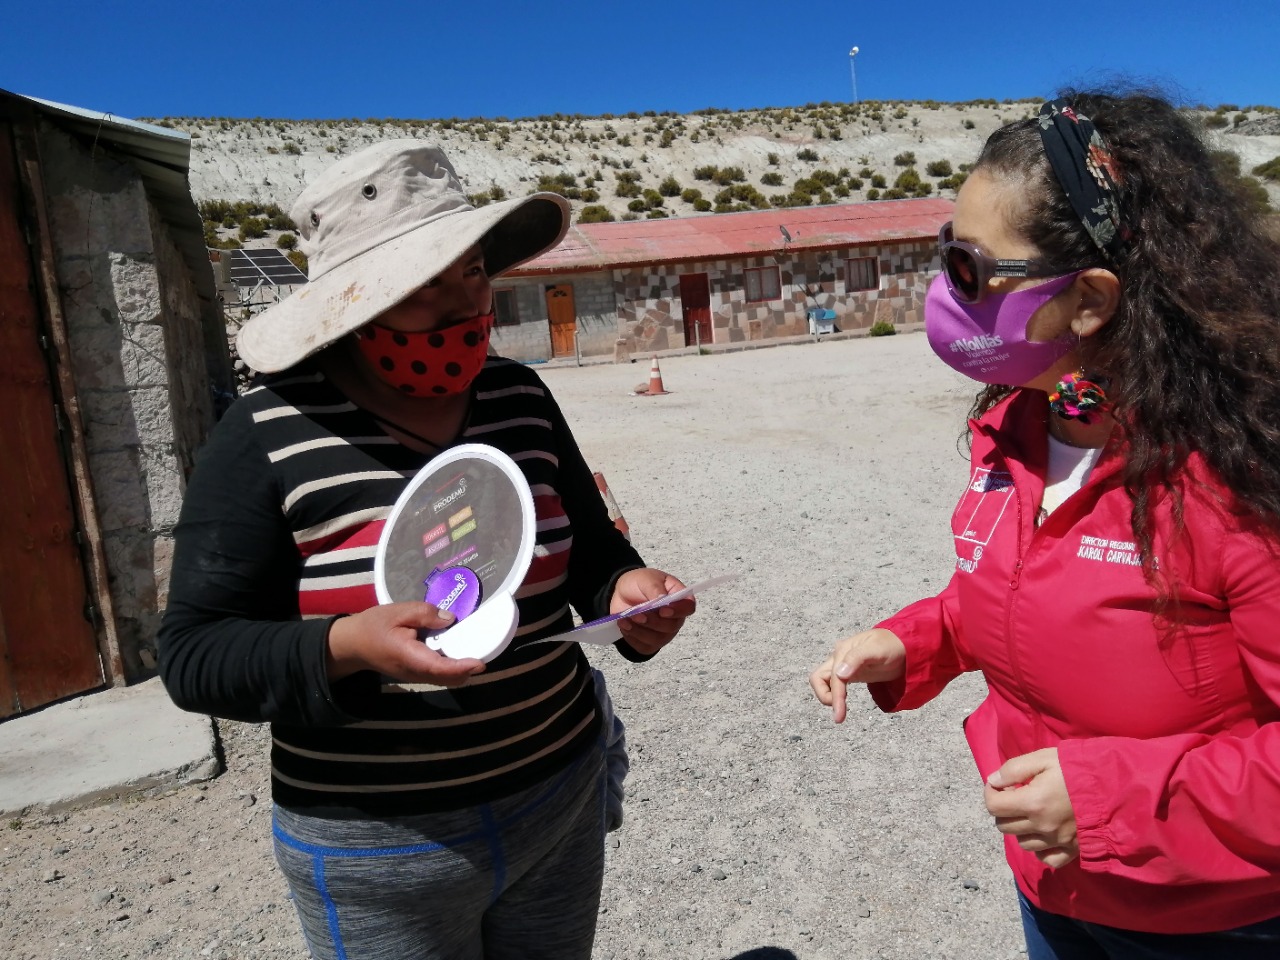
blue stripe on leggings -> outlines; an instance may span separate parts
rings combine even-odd
[[[555,796],[586,759],[585,757],[569,766],[544,794],[500,821],[495,818],[488,804],[478,807],[483,824],[482,829],[441,842],[372,848],[342,848],[305,842],[286,833],[273,814],[272,831],[274,838],[283,845],[310,855],[313,861],[313,881],[326,911],[327,923],[338,960],[349,960],[340,933],[337,906],[328,892],[325,876],[325,857],[346,858],[396,856],[439,851],[477,840],[487,840],[493,859],[494,882],[491,904],[497,901],[505,885],[506,865],[501,840],[501,831],[534,811]],[[606,774],[600,778],[600,811],[602,821],[605,816],[607,765]]]
[[[486,840],[493,859],[494,881],[491,903],[496,902],[505,885],[506,865],[501,840],[501,830],[528,815],[556,795],[579,764],[575,763],[540,797],[501,821],[494,817],[488,804],[480,806],[479,811],[483,824],[482,829],[443,841],[409,845],[368,848],[347,848],[309,843],[289,835],[273,816],[272,832],[274,837],[283,845],[312,856],[314,861],[313,872],[317,889],[325,905],[331,935],[338,951],[339,960],[345,960],[346,955],[340,939],[336,908],[324,885],[324,858],[370,858],[408,855],[439,851],[478,840]]]
[[[420,844],[386,847],[362,848],[346,848],[308,843],[286,833],[273,815],[273,835],[285,845],[308,854],[350,858],[406,855],[436,851],[489,837],[491,829],[505,828],[518,821],[541,806],[557,794],[566,781],[573,775],[580,763],[585,762],[584,758],[573,764],[559,776],[544,794],[500,821],[486,821],[485,828],[444,841]]]
[[[482,805],[479,810],[489,842],[491,854],[493,861],[494,883],[490,901],[491,906],[495,903],[501,894],[505,883],[506,867],[501,838],[501,829],[488,805]]]
[[[348,960],[340,930],[336,905],[328,892],[325,877],[325,870],[324,857],[316,854],[313,858],[313,874],[315,885],[324,905],[330,934],[338,960]]]
[[[346,848],[312,844],[292,837],[273,819],[273,835],[283,844],[309,855],[345,858],[395,856],[438,851],[483,838],[487,835],[485,829],[453,838],[448,841],[389,847],[365,848]]]

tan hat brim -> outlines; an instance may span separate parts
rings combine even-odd
[[[375,247],[332,268],[279,303],[256,315],[242,328],[235,343],[240,357],[254,372],[273,373],[287,369],[371,321],[429,282],[484,238],[486,270],[494,277],[551,249],[562,240],[569,226],[569,208],[566,199],[552,193],[544,193],[447,214]]]

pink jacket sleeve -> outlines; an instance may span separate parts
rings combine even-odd
[[[959,628],[957,578],[955,573],[946,588],[936,596],[918,601],[876,625],[892,632],[904,643],[908,655],[904,677],[897,681],[869,684],[868,689],[877,705],[887,713],[918,708],[936,697],[953,678],[977,668],[964,650]]]
[[[1077,820],[1081,865],[1086,870],[1124,876],[1156,884],[1188,884],[1247,880],[1280,872],[1280,728],[1280,560],[1273,545],[1252,534],[1229,531],[1223,538],[1223,585],[1242,665],[1252,682],[1251,710],[1259,725],[1253,733],[1240,736],[1189,734],[1143,740],[1116,737],[1065,741],[1059,747],[1059,757]]]

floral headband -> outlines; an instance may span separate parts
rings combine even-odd
[[[1091,120],[1073,109],[1065,99],[1046,102],[1040,109],[1038,121],[1044,150],[1055,175],[1077,216],[1108,264],[1116,266],[1128,250],[1133,235],[1122,216],[1119,193],[1122,176],[1120,168]]]

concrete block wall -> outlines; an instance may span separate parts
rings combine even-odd
[[[542,287],[533,279],[497,279],[493,284],[495,290],[513,290],[516,297],[516,313],[520,322],[514,325],[495,326],[491,340],[492,349],[500,355],[524,362],[546,360],[551,356],[550,336]]]
[[[577,274],[561,279],[549,278],[547,283],[569,283],[573,284],[577,319],[579,350],[582,356],[612,355],[618,335],[618,314],[612,272],[603,272],[588,274]]]
[[[173,537],[187,475],[214,419],[206,351],[209,338],[202,325],[200,305],[191,276],[166,227],[150,203],[136,169],[99,148],[91,155],[82,142],[47,123],[40,128],[42,167],[57,274],[72,357],[72,371],[84,421],[90,473],[107,559],[109,584],[126,676],[135,680],[151,674],[155,661],[154,640],[167,589]]]
[[[650,265],[614,270],[612,275],[618,315],[617,337],[626,341],[626,348],[629,353],[674,349],[685,345],[682,314],[679,295],[679,278],[681,274],[707,272],[714,285],[713,264],[690,263],[677,265]]]
[[[553,276],[517,277],[495,280],[494,288],[515,290],[519,325],[495,327],[493,342],[495,350],[502,355],[524,361],[546,360],[551,357],[551,339],[545,303],[545,290],[550,286],[569,284],[573,289],[579,350],[582,356],[612,355],[618,335],[618,317],[612,274],[607,272]]]
[[[734,342],[800,335],[808,332],[807,310],[814,305],[808,301],[805,285],[809,278],[822,276],[816,263],[805,267],[801,259],[791,260],[782,257],[764,256],[716,263],[717,270],[710,273],[712,322],[715,342]],[[778,268],[780,298],[758,301],[747,301],[743,272],[749,268]]]
[[[820,255],[812,267],[807,262],[797,274],[796,282],[817,290],[817,304],[811,298],[807,304],[836,310],[837,324],[842,330],[865,329],[880,321],[886,321],[898,326],[923,322],[923,307],[928,284],[940,269],[936,244],[933,240],[844,249]],[[859,292],[846,290],[845,260],[874,256],[878,263],[879,289]]]
[[[495,329],[495,350],[514,359],[533,361],[551,358],[551,348],[544,297],[545,287],[559,283],[573,284],[580,351],[583,356],[613,355],[617,341],[623,340],[626,353],[643,353],[686,347],[680,291],[680,275],[703,273],[708,275],[714,344],[808,334],[808,311],[815,308],[834,309],[841,330],[865,329],[881,320],[900,325],[921,323],[927,282],[940,269],[933,241],[917,241],[735,259],[635,266],[604,272],[540,277],[513,277],[495,282],[495,288],[515,290],[520,324]],[[743,273],[747,268],[778,267],[781,297],[761,302],[747,302]],[[846,287],[846,260],[872,256],[878,263],[879,284],[876,290],[852,291]]]
[[[627,339],[629,350],[642,353],[686,346],[680,297],[680,275],[707,273],[714,344],[808,334],[808,310],[815,308],[833,309],[841,330],[863,329],[882,319],[898,325],[920,322],[927,282],[939,268],[935,245],[928,241],[801,252],[793,257],[769,255],[738,259],[641,266],[614,271],[614,287],[618,302],[618,337]],[[745,269],[776,266],[779,270],[780,298],[757,302],[747,302],[743,273]],[[845,259],[875,257],[879,266],[879,286],[877,290],[847,291]]]

